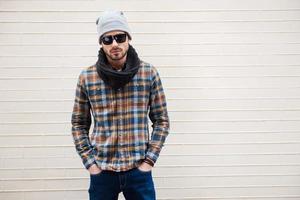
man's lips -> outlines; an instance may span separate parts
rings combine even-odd
[[[121,51],[122,50],[112,50],[111,53],[117,53]]]

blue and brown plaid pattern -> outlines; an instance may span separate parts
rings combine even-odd
[[[77,152],[80,156],[84,165],[87,169],[95,163],[102,169],[116,171],[125,171],[137,166],[141,160],[146,159],[151,160],[154,164],[158,157],[162,147],[169,132],[169,120],[165,96],[160,78],[158,72],[155,67],[145,62],[141,62],[140,69],[131,81],[123,87],[118,90],[114,90],[109,86],[104,83],[102,79],[98,76],[95,65],[89,67],[81,72],[78,80],[72,116],[72,131],[73,139]],[[148,120],[148,115],[152,123],[153,131],[149,135]],[[89,134],[92,117],[94,121],[93,131]]]

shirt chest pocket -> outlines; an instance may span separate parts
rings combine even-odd
[[[104,90],[99,87],[93,87],[88,90],[88,92],[89,98],[92,106],[94,109],[94,111],[104,111],[108,109],[110,104],[109,103],[107,99],[107,95],[106,95]]]

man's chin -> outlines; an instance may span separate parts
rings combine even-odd
[[[123,59],[126,55],[127,54],[121,55],[123,54],[114,54],[116,55],[111,55],[109,56],[112,60],[117,61]]]
[[[118,61],[124,58],[127,54],[127,52],[123,54],[122,52],[116,53],[117,54],[106,53],[105,51],[106,56],[110,58],[108,59],[110,59],[114,61]]]
[[[121,60],[123,57],[121,56],[111,56],[111,59],[115,61]]]

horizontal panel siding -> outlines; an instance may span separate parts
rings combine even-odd
[[[202,66],[220,66],[227,62],[226,66],[239,66],[241,65],[245,66],[255,65],[253,66],[270,65],[297,65],[300,61],[299,55],[247,55],[201,55],[184,55],[179,56],[177,55],[173,55],[161,56],[158,55],[154,56],[141,56],[141,59],[150,62],[160,63],[161,66]],[[66,65],[69,66],[75,65],[76,66],[80,65],[82,66],[86,66],[86,63],[94,64],[96,61],[94,56],[58,56],[51,55],[47,56],[5,56],[0,58],[1,63],[6,66],[24,65],[26,66],[31,65],[36,66],[39,61],[41,66],[57,65],[62,67]],[[201,59],[201,62],[198,60]]]
[[[138,45],[151,45],[174,44],[239,44],[275,44],[282,43],[286,44],[291,43],[300,43],[300,32],[294,32],[283,31],[277,32],[261,32],[232,32],[228,33],[224,32],[218,33],[217,32],[188,34],[187,37],[182,38],[182,34],[172,32],[168,33],[142,33],[134,32],[135,38],[131,41]],[[20,46],[29,45],[35,46],[58,45],[58,46],[71,45],[75,47],[82,46],[91,46],[96,47],[95,40],[95,33],[76,33],[72,32],[60,33],[45,33],[41,34],[35,33],[5,33],[0,31],[0,40],[2,45],[16,45]]]
[[[193,77],[164,77],[164,85],[167,87],[202,87],[232,87],[237,86],[241,88],[256,87],[256,88],[261,86],[274,88],[281,87],[284,83],[288,87],[297,87],[300,82],[300,78],[296,76],[286,77],[288,76],[276,77],[277,76],[271,77],[221,77],[217,76],[213,77],[200,77],[195,76]],[[63,83],[65,88],[70,88],[75,85],[77,80],[72,78],[33,78],[30,77],[26,78],[4,78],[0,79],[0,89],[15,89],[15,88],[27,90],[32,88],[36,89],[51,88],[61,89]]]
[[[258,110],[250,111],[240,110],[242,111],[229,111],[231,110],[225,111],[226,110],[220,111],[215,111],[211,110],[208,114],[207,111],[200,111],[188,112],[184,111],[180,112],[179,111],[175,112],[170,111],[169,115],[172,120],[183,121],[187,120],[190,121],[213,121],[217,122],[228,121],[241,121],[264,120],[271,120],[269,121],[276,120],[300,120],[300,113],[297,111],[287,111],[283,112],[279,110],[275,111],[262,111],[258,113]],[[44,123],[53,119],[63,122],[68,121],[70,117],[68,112],[64,113],[38,113],[16,114],[12,114],[8,113],[4,114],[0,114],[0,120],[2,124],[9,123],[15,123],[13,122],[22,123],[29,123],[31,122]],[[224,116],[227,116],[225,121]],[[279,117],[278,114],[282,114]]]
[[[171,0],[167,0],[157,6],[157,1],[149,1],[131,0],[125,2],[121,0],[115,0],[111,2],[103,1],[88,1],[84,4],[82,0],[68,0],[63,2],[57,1],[51,1],[43,0],[43,3],[37,2],[32,2],[25,0],[19,1],[4,1],[3,5],[1,5],[1,9],[5,11],[9,10],[18,11],[57,11],[83,11],[87,12],[92,11],[101,11],[105,8],[120,8],[126,11],[138,11],[143,12],[148,11],[148,12],[160,10],[169,12],[173,10],[182,10],[186,11],[193,10],[199,11],[204,10],[210,10],[214,11],[223,10],[282,10],[290,9],[291,10],[300,8],[299,2],[296,0],[277,0],[274,4],[274,0],[265,0],[259,3],[255,1],[249,1],[242,3],[238,0],[225,0],[227,1],[212,0],[208,2],[204,0],[195,1],[191,0],[183,4],[175,3]],[[26,3],[20,4],[20,2],[29,2],[31,3]]]
[[[153,64],[159,71],[167,97],[168,108],[171,121],[171,131],[156,166],[153,171],[158,200],[208,199],[223,200],[277,200],[300,199],[300,67],[300,3],[296,0],[274,0],[251,1],[225,0],[200,1],[189,0],[184,3],[169,0],[163,1],[118,0],[110,1],[93,0],[39,1],[20,0],[16,1],[2,0],[0,7],[0,188],[0,199],[11,200],[19,199],[30,200],[39,198],[49,199],[82,200],[87,199],[89,182],[88,174],[76,152],[72,141],[70,120],[77,77],[82,69],[95,63],[97,59],[98,48],[95,23],[96,17],[106,8],[115,8],[122,9],[127,17],[133,33],[133,44],[142,59]]]
[[[129,22],[134,21],[140,21],[142,20],[151,21],[155,20],[160,21],[167,21],[165,20],[174,21],[179,21],[178,19],[184,20],[199,21],[241,21],[245,20],[248,21],[281,20],[279,21],[288,20],[299,20],[299,14],[297,9],[290,8],[286,9],[276,10],[269,9],[262,12],[258,9],[248,10],[228,10],[199,10],[202,8],[197,8],[197,11],[189,10],[186,11],[182,10],[163,11],[155,10],[148,10],[148,12],[141,11],[137,10],[126,10],[126,16],[129,18]],[[64,10],[64,12],[59,11],[43,12],[21,12],[5,11],[4,8],[0,14],[1,22],[37,22],[41,21],[46,22],[80,22],[78,21],[90,22],[94,21],[100,11],[95,11],[91,10],[87,12],[81,11],[70,11]],[[76,12],[76,15],[73,14]],[[141,16],[141,12],[143,13]]]
[[[160,22],[162,23],[147,22],[142,23],[133,22],[129,25],[132,27],[132,31],[137,32],[148,32],[153,33],[166,32],[170,32],[170,31],[178,33],[194,33],[221,32],[252,32],[261,31],[278,32],[282,30],[294,32],[299,30],[299,21],[289,21],[259,22],[260,21],[247,23],[243,22],[205,22],[201,23],[193,22],[189,22],[181,21],[183,22],[170,23]],[[83,22],[81,23],[32,23],[29,27],[27,23],[20,22],[19,24],[14,23],[1,23],[1,30],[4,32],[15,32],[28,33],[35,32],[42,33],[46,32],[51,33],[56,33],[73,32],[84,33],[88,32],[92,33],[95,29],[95,22],[87,23]]]
[[[218,88],[206,88],[202,87],[194,88],[169,88],[165,87],[164,89],[168,95],[168,99],[179,98],[179,97],[204,99],[211,98],[226,98],[223,96],[230,93],[230,98],[253,98],[257,97],[262,98],[300,98],[300,92],[298,87],[286,87],[283,91],[281,87],[275,88],[267,88],[262,87],[258,88],[247,88],[247,91],[243,88],[226,88],[222,87]],[[6,89],[0,90],[1,102],[7,101],[8,102],[15,98],[16,100],[21,99],[25,101],[24,97],[28,97],[26,101],[60,101],[67,100],[71,101],[74,94],[74,89],[62,89],[58,90],[50,89],[45,89],[39,90],[34,88],[29,90],[17,90],[19,89],[8,90]],[[276,71],[276,69],[274,68],[271,70]],[[57,71],[61,71],[58,68]],[[40,112],[44,112],[41,109]]]
[[[149,55],[154,56],[183,55],[202,55],[202,56],[214,54],[215,55],[272,55],[276,54],[281,55],[298,55],[300,48],[300,44],[250,44],[252,45],[244,44],[233,45],[229,44],[228,45],[224,44],[220,45],[218,44],[214,45],[210,44],[201,44],[201,48],[198,44],[170,44],[166,45],[162,44],[153,45],[149,44],[150,45],[135,45],[135,49],[142,49],[137,51],[145,56]],[[0,46],[0,50],[3,52],[2,56],[9,55],[18,56],[46,56],[50,55],[65,56],[74,56],[79,55],[94,56],[98,47],[91,48],[87,46],[87,50],[81,46],[43,46],[41,45],[37,46],[33,46],[28,45],[15,49],[15,46]],[[160,48],[159,55],[157,53],[157,48]]]

